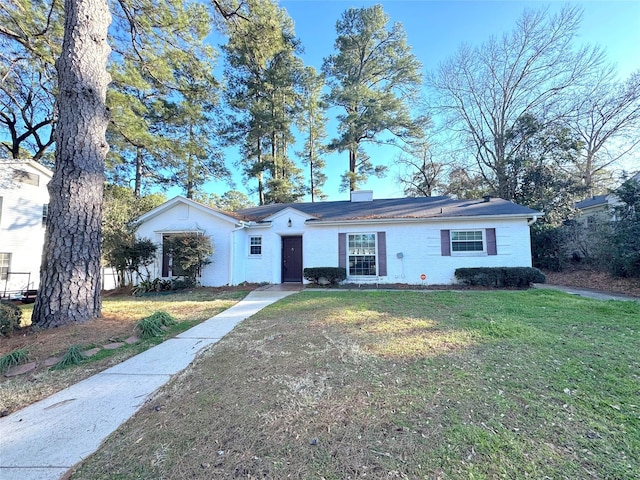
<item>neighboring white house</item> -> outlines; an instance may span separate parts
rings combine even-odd
[[[608,222],[614,220],[613,213],[613,208],[622,203],[614,193],[600,195],[591,197],[576,203],[576,208],[580,211],[576,219],[583,227],[588,229],[594,224],[604,222]],[[627,180],[640,183],[640,171]]]
[[[567,255],[576,259],[590,257],[602,242],[604,238],[610,234],[610,228],[615,221],[614,208],[623,204],[614,193],[610,193],[591,197],[575,203],[578,213],[574,220],[569,223],[570,228],[570,235],[567,248]],[[631,181],[640,182],[640,171],[628,180]]]
[[[461,267],[531,267],[530,226],[541,213],[502,199],[466,200],[453,200],[447,197],[431,197],[373,200],[371,191],[352,192],[350,201],[279,204],[261,206],[230,213],[208,207],[183,197],[176,197],[139,217],[138,238],[151,238],[160,248],[151,274],[158,278],[171,278],[171,258],[162,252],[163,238],[196,231],[211,238],[215,250],[211,263],[203,268],[200,281],[203,286],[236,285],[244,282],[269,283],[303,282],[303,269],[309,267],[346,267],[348,283],[455,284],[454,270]]]
[[[49,197],[47,186],[53,175],[51,171],[37,162],[29,160],[0,160],[0,296],[5,296],[29,289],[38,289],[39,274],[45,230],[44,226],[48,210]]]

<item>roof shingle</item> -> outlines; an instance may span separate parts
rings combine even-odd
[[[291,208],[312,216],[321,221],[338,221],[380,219],[443,218],[449,218],[475,216],[494,216],[505,215],[528,216],[541,215],[537,211],[502,199],[494,198],[487,202],[483,200],[456,200],[443,196],[437,197],[426,197],[383,199],[359,202],[341,201],[276,204],[266,205],[239,210],[235,213],[245,220],[258,222],[287,208]]]

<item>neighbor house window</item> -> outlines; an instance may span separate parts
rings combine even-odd
[[[12,253],[0,253],[0,280],[6,280],[8,276],[10,270],[11,258]]]
[[[470,231],[451,231],[451,253],[460,252],[464,253],[469,252],[484,252],[485,250],[483,238],[483,230],[474,230]]]
[[[262,237],[260,236],[253,236],[251,237],[250,238],[250,255],[261,255],[262,253]]]
[[[46,224],[46,219],[47,221],[49,207],[48,204],[43,204],[42,215],[42,226],[44,227]]]
[[[366,234],[349,234],[347,239],[348,273],[349,276],[373,276],[377,275],[376,266],[376,233],[368,233]]]

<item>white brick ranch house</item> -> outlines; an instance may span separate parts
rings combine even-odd
[[[138,237],[150,239],[159,246],[157,257],[152,269],[152,277],[171,278],[171,259],[162,252],[163,237],[196,231],[211,238],[215,250],[211,264],[204,266],[199,280],[203,286],[237,285],[244,282],[269,283],[304,282],[303,269],[309,267],[346,267],[347,282],[387,284],[455,284],[454,270],[461,267],[531,267],[530,226],[541,213],[502,199],[454,200],[447,197],[411,198],[373,200],[371,191],[352,192],[350,201],[342,201],[264,205],[229,213],[203,205],[183,197],[175,197],[138,218]]]

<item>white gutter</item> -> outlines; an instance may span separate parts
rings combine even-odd
[[[505,214],[503,215],[473,215],[463,216],[431,217],[409,218],[386,218],[364,219],[359,219],[325,220],[308,220],[304,223],[309,226],[318,225],[324,226],[331,225],[358,225],[390,223],[414,223],[437,222],[449,222],[461,220],[494,220],[515,219],[517,218],[530,220],[532,215],[516,214]],[[536,219],[543,214],[533,215]]]

